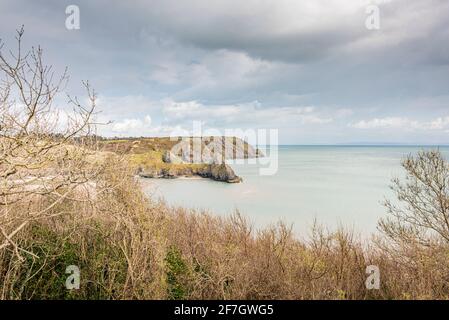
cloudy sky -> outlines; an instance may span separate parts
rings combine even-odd
[[[163,135],[192,130],[192,120],[201,121],[204,128],[229,129],[277,128],[281,144],[364,143],[417,143],[438,144],[449,143],[449,0],[392,0],[388,1],[346,0],[144,0],[114,1],[40,0],[36,1],[0,0],[0,36],[11,48],[15,29],[25,24],[25,45],[41,45],[45,50],[46,60],[59,70],[68,65],[71,76],[69,91],[82,97],[80,82],[88,78],[99,93],[100,122],[113,121],[110,125],[101,128],[101,134],[112,136],[145,135]],[[67,5],[78,5],[80,12],[80,30],[66,29]],[[371,3],[379,6],[380,29],[368,29],[365,22],[370,15],[366,10]]]

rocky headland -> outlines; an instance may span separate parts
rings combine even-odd
[[[111,139],[102,141],[103,149],[123,154],[127,157],[134,168],[137,175],[144,178],[157,178],[172,179],[180,177],[201,177],[228,183],[238,183],[243,181],[226,162],[226,160],[256,158],[264,155],[260,151],[241,139],[233,137],[181,137],[177,138],[145,138]]]

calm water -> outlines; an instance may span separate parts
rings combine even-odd
[[[351,227],[360,232],[375,231],[378,218],[386,215],[381,202],[386,197],[391,198],[392,194],[388,187],[392,177],[404,175],[399,162],[408,154],[417,152],[424,147],[330,146],[281,146],[279,150],[279,168],[277,174],[270,176],[260,176],[258,165],[233,165],[234,170],[245,180],[241,184],[227,184],[204,179],[178,179],[172,180],[142,179],[145,191],[152,197],[163,198],[170,204],[193,208],[210,210],[216,214],[227,214],[238,208],[257,228],[281,220],[293,224],[296,232],[301,233],[307,232],[315,218],[319,222],[331,228],[342,225]],[[440,150],[449,158],[449,147],[441,147]]]

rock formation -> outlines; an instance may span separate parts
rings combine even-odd
[[[242,182],[242,178],[236,175],[233,170],[230,166],[224,163],[220,163],[222,164],[212,164],[208,165],[206,170],[202,170],[198,172],[198,176],[199,175],[203,177],[212,179],[217,181],[221,181],[231,183],[237,183]]]
[[[237,183],[242,181],[228,164],[226,164],[226,160],[255,158],[264,156],[260,151],[241,139],[233,137],[210,136],[211,137],[145,138],[110,139],[102,140],[102,147],[106,151],[124,154],[128,157],[130,164],[136,168],[136,175],[147,178],[169,178],[198,176],[230,183]]]

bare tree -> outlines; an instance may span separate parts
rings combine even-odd
[[[380,220],[379,229],[396,242],[428,246],[436,241],[449,244],[449,164],[444,158],[440,151],[435,151],[421,151],[415,157],[410,155],[403,161],[402,165],[406,171],[405,181],[401,182],[398,178],[394,179],[391,187],[397,196],[398,201],[393,202],[388,200],[384,203],[391,217]]]
[[[96,173],[87,160],[91,152],[82,142],[80,138],[91,135],[93,127],[92,118],[94,114],[96,95],[88,83],[84,83],[89,99],[89,106],[83,106],[78,100],[67,95],[68,101],[66,108],[59,108],[54,106],[56,98],[62,94],[68,79],[67,68],[60,77],[56,77],[52,68],[43,62],[43,50],[39,47],[23,52],[22,41],[24,31],[23,27],[16,32],[17,50],[4,54],[4,43],[0,41],[0,246],[0,250],[14,250],[19,257],[21,250],[14,241],[14,236],[33,220],[49,216],[50,209],[72,194],[73,190],[90,182]],[[29,204],[45,196],[46,206],[30,206]],[[26,208],[20,215],[14,208]]]

